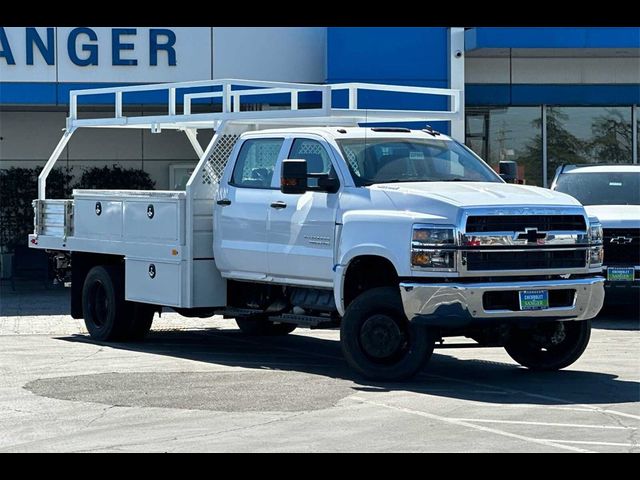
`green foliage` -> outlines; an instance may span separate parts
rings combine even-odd
[[[136,169],[124,169],[115,163],[110,167],[93,167],[84,170],[78,182],[74,187],[78,189],[123,189],[152,190],[156,183],[151,179],[148,173],[142,170]]]
[[[619,110],[613,109],[605,109],[606,113],[595,118],[591,127],[592,136],[589,140],[582,139],[571,133],[567,127],[570,118],[558,107],[547,107],[547,139],[548,181],[550,182],[559,166],[563,164],[608,163],[630,163],[632,156],[632,134],[630,122],[624,119]],[[519,159],[523,164],[539,165],[542,161],[542,134],[538,134],[527,144]],[[541,120],[536,120],[532,125],[537,129],[541,129]]]
[[[18,245],[26,245],[27,235],[33,231],[33,215],[32,200],[37,198],[37,181],[41,168],[13,168],[0,170],[0,252],[12,251]],[[49,198],[69,198],[71,192],[70,183],[72,176],[66,169],[56,169],[51,171],[47,183],[47,194]]]
[[[597,116],[592,126],[592,133],[593,137],[589,145],[592,152],[592,156],[595,161],[610,163],[627,163],[631,160],[633,155],[632,148],[633,142],[631,125],[629,121],[625,120],[619,110],[611,109],[606,109],[606,115]]]
[[[26,245],[28,234],[33,232],[33,224],[34,214],[32,206],[32,201],[37,198],[37,184],[38,176],[42,168],[19,168],[14,167],[7,169],[0,169],[0,252],[4,253],[13,251],[17,245]],[[71,169],[53,169],[47,179],[47,198],[56,199],[71,198],[71,193],[74,188],[95,189],[154,189],[155,183],[145,171],[133,169],[123,169],[118,164],[111,167],[95,167],[84,169],[79,181],[74,184]]]

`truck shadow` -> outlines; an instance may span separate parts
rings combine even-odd
[[[611,298],[607,297],[603,308],[597,317],[591,321],[593,328],[611,330],[640,330],[640,296],[636,292],[636,297],[630,296],[615,296],[608,294]]]
[[[616,375],[571,369],[557,372],[531,372],[513,363],[482,361],[483,349],[477,350],[477,359],[458,359],[445,350],[437,350],[425,370],[411,381],[399,383],[386,383],[372,382],[360,377],[348,367],[342,357],[338,341],[329,339],[292,334],[285,337],[246,337],[238,331],[213,329],[202,331],[170,331],[152,332],[144,343],[119,343],[103,344],[81,335],[59,338],[59,340],[109,346],[111,348],[171,357],[210,364],[248,368],[252,371],[278,371],[282,373],[306,374],[344,382],[344,386],[358,392],[407,391],[426,395],[497,404],[571,405],[580,404],[590,405],[630,403],[640,401],[640,382],[620,380]],[[242,390],[242,377],[244,370],[232,372],[238,377],[237,387]],[[287,390],[283,384],[282,395],[286,395]]]
[[[13,316],[56,315],[69,315],[70,294],[68,289],[60,285],[49,285],[45,289],[42,282],[26,281],[20,280],[15,282],[15,291],[9,280],[3,280],[0,284],[0,317]]]

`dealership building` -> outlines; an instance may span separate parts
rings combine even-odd
[[[0,28],[0,168],[43,166],[60,138],[68,108],[70,90],[106,86],[228,78],[313,83],[365,82],[461,89],[464,119],[450,124],[434,122],[433,126],[464,142],[494,167],[502,160],[516,160],[527,184],[548,186],[558,165],[565,163],[638,163],[640,84],[640,28],[553,28],[329,27],[223,27],[10,27]],[[80,129],[68,145],[57,163],[78,175],[87,167],[117,164],[147,171],[160,189],[180,188],[197,160],[187,137],[179,132],[165,132]],[[128,95],[123,106],[130,113],[154,114],[167,100],[150,95]],[[104,99],[88,98],[81,110],[113,115]],[[258,110],[278,109],[280,104],[258,102],[242,107]],[[437,97],[427,106],[446,109]],[[199,138],[203,144],[211,132],[202,132]],[[198,108],[217,108],[201,104]]]

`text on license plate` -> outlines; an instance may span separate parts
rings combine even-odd
[[[634,267],[609,267],[607,270],[607,280],[612,281],[634,281]]]
[[[534,310],[549,309],[549,303],[548,290],[525,290],[523,291],[519,291],[519,298],[520,310]]]

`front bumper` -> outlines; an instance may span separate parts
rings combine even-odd
[[[494,320],[524,321],[549,320],[583,320],[595,317],[602,307],[604,300],[604,277],[592,277],[590,278],[547,281],[528,281],[481,283],[438,283],[434,284],[424,283],[404,282],[399,284],[405,313],[410,321],[426,325],[458,327],[476,323],[484,323]],[[534,290],[538,289],[554,290],[567,289],[576,290],[572,306],[554,307],[543,310],[494,310],[484,309],[483,300],[485,292]]]

